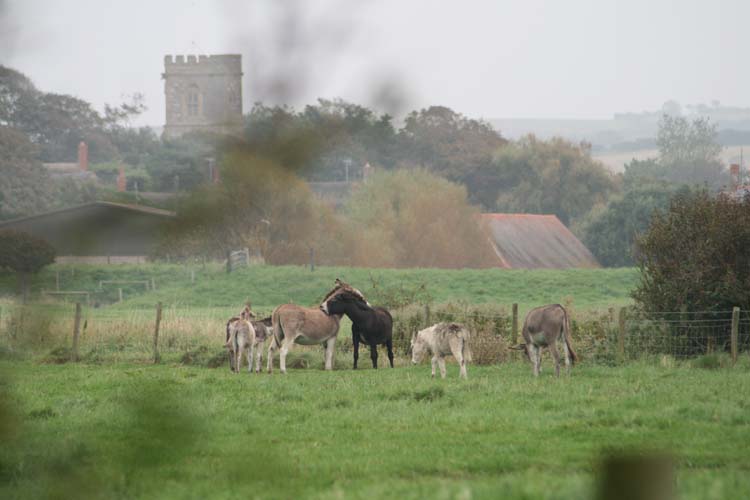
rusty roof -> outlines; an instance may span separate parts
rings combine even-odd
[[[557,268],[595,268],[600,266],[596,259],[580,240],[554,215],[522,214],[480,214],[489,233],[491,242],[498,257],[500,267],[512,269],[519,268]]]

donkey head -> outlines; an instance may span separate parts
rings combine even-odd
[[[369,307],[371,306],[362,293],[357,289],[337,278],[335,281],[335,286],[324,298],[320,305],[320,309],[326,314],[340,314],[338,313],[333,313],[329,312],[329,302],[339,296],[345,294],[353,300],[359,300],[365,303]]]
[[[254,313],[251,310],[251,306],[250,302],[248,302],[243,309],[240,314],[240,319],[244,320],[248,320],[252,319],[256,317]]]
[[[425,340],[420,334],[420,332],[416,332],[418,333],[412,335],[410,345],[410,349],[412,356],[412,363],[415,364],[421,362],[426,350],[426,345]]]

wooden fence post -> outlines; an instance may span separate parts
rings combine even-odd
[[[513,346],[517,345],[518,341],[518,304],[513,302],[512,307],[512,328],[511,335],[512,333],[511,345]]]
[[[195,283],[195,272],[192,268],[191,271],[191,283]]]
[[[736,363],[738,354],[738,333],[739,329],[740,309],[739,307],[733,307],[732,315],[731,334],[731,356],[733,365]]]
[[[227,256],[226,271],[229,275],[230,274],[232,269],[231,260],[231,250],[227,250]]]
[[[621,307],[619,313],[618,324],[618,328],[617,351],[618,361],[623,362],[625,355],[625,344],[626,326],[625,328],[626,311],[625,307]]]
[[[118,302],[122,302],[123,300],[123,293],[122,288],[118,288]]]
[[[157,312],[155,325],[153,342],[154,358],[154,364],[158,364],[161,360],[158,347],[158,341],[159,331],[162,315],[162,303],[158,301],[156,309]]]
[[[155,281],[156,280],[152,277],[150,280],[151,287],[151,291],[152,291],[156,290]]]
[[[81,316],[82,308],[80,302],[76,302],[75,319],[74,323],[73,342],[71,358],[73,362],[77,362],[79,358],[79,340],[81,321]]]
[[[429,327],[430,325],[430,309],[429,304],[425,304],[424,307],[425,327]]]

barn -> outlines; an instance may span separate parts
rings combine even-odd
[[[45,239],[53,245],[57,252],[57,262],[67,263],[74,262],[99,263],[136,263],[145,261],[158,242],[165,224],[175,216],[175,212],[149,207],[100,201],[95,201],[81,205],[2,222],[0,224],[0,229],[14,229],[23,231]]]
[[[554,215],[490,213],[492,214],[481,214],[481,218],[487,230],[490,241],[498,258],[499,267],[510,269],[526,269],[549,268],[555,269],[576,268],[596,268],[600,267],[595,257],[577,237]]]

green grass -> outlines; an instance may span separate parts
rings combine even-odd
[[[158,300],[169,306],[197,308],[236,307],[248,299],[262,310],[282,303],[315,304],[331,287],[335,278],[339,277],[359,288],[372,299],[380,299],[389,295],[407,295],[424,285],[424,291],[418,291],[419,297],[436,303],[497,304],[507,307],[518,302],[522,311],[539,304],[561,302],[570,304],[579,309],[601,309],[631,303],[630,293],[638,280],[636,269],[506,270],[374,269],[335,267],[319,267],[313,272],[298,266],[257,266],[241,269],[229,276],[220,265],[196,266],[148,264],[147,265],[77,266],[50,266],[34,279],[33,288],[37,293],[40,289],[55,290],[55,272],[59,272],[61,290],[85,290],[94,292],[93,301],[108,304],[116,300],[118,286],[123,288],[124,302],[113,307],[123,309],[152,308]],[[155,280],[157,290],[147,292],[142,285],[109,285],[100,293],[97,286],[100,280]],[[15,282],[12,276],[0,276],[0,294],[13,294]],[[195,273],[195,283],[191,282],[191,268]]]
[[[552,379],[548,360],[541,378],[534,381],[526,364],[510,363],[488,367],[469,367],[469,381],[458,381],[456,365],[448,365],[448,380],[430,380],[428,364],[394,369],[326,372],[313,368],[272,375],[231,375],[228,370],[170,365],[47,365],[30,362],[0,361],[0,498],[576,498],[591,498],[595,492],[597,464],[605,452],[669,452],[675,457],[680,499],[746,498],[750,492],[750,362],[744,357],[736,367],[703,370],[682,362],[673,367],[642,362],[616,368],[585,365],[576,368],[570,378]]]

